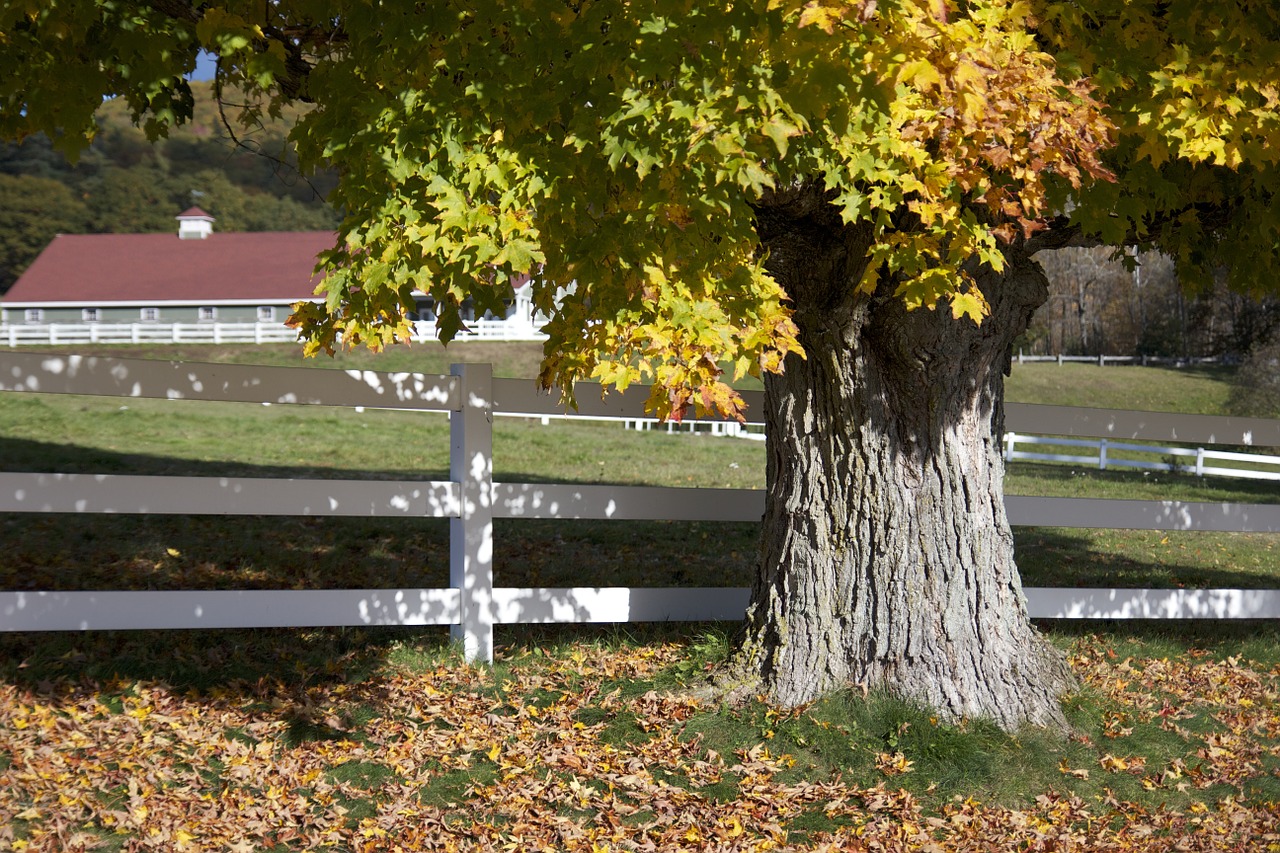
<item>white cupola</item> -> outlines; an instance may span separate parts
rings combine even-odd
[[[207,239],[212,233],[212,224],[216,219],[198,207],[192,207],[175,217],[179,221],[178,239]]]

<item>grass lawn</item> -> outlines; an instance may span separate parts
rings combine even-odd
[[[703,705],[686,691],[725,653],[732,625],[510,627],[499,629],[500,659],[491,667],[464,666],[440,629],[141,632],[0,636],[0,850],[368,851],[435,849],[587,850],[868,849],[1175,849],[1265,849],[1280,844],[1280,627],[1271,623],[1061,623],[1042,626],[1070,656],[1082,688],[1065,702],[1073,732],[1005,735],[980,721],[941,726],[923,710],[854,690],[792,713],[753,703],[734,710]],[[402,413],[0,394],[0,465],[4,470],[250,476],[445,478],[448,424],[441,416]],[[440,521],[10,515],[3,516],[2,589],[255,588],[446,585],[447,525]],[[508,521],[497,524],[495,561],[499,585],[739,586],[749,584],[756,534],[752,524]],[[616,425],[497,421],[494,463],[498,479],[756,488],[763,485],[763,448],[755,442],[625,431]],[[1277,587],[1277,537],[1028,528],[1016,531],[1019,560],[1029,585]],[[1067,404],[1215,412],[1224,397],[1222,375],[1207,371],[1041,364],[1014,368],[1010,398]],[[1250,502],[1280,500],[1273,484],[1019,463],[1009,472],[1009,493]],[[493,361],[498,375],[525,376],[541,345],[465,344],[441,353],[422,346],[381,357],[348,354],[335,366],[446,372],[450,360]],[[291,363],[292,347],[144,347],[146,357]]]

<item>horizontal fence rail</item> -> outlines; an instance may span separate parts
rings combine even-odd
[[[211,591],[0,592],[0,631],[394,625],[448,625],[471,659],[492,660],[492,629],[497,624],[739,619],[746,609],[748,590],[735,588],[499,588],[492,583],[492,519],[672,519],[714,521],[759,521],[764,508],[763,491],[494,482],[492,478],[492,416],[566,417],[560,400],[540,392],[531,381],[493,379],[488,365],[455,365],[451,375],[205,364],[23,353],[0,353],[0,391],[383,408],[449,412],[451,431],[451,475],[447,482],[236,478],[27,473],[0,473],[0,511],[22,513],[163,513],[197,515],[304,515],[449,518],[450,528],[450,589]],[[1009,496],[1005,504],[1012,525],[1280,533],[1280,506]],[[1038,618],[1280,618],[1280,590],[1026,589],[1029,614]],[[1011,429],[1105,438],[1197,441],[1208,435],[1220,442],[1280,447],[1280,421],[1007,404],[1005,417]],[[641,420],[648,389],[633,386],[621,393],[579,384],[577,416]],[[744,394],[756,424],[764,401],[758,391]]]
[[[139,322],[135,323],[86,323],[0,324],[0,343],[13,347],[28,345],[53,345],[175,343],[289,343],[298,341],[297,330],[278,322],[264,323],[226,323],[209,321],[188,323]]]
[[[1050,362],[1060,365],[1068,363],[1087,363],[1102,366],[1109,364],[1122,364],[1148,366],[1169,365],[1180,367],[1192,365],[1210,365],[1223,364],[1224,360],[1217,357],[1135,356],[1100,355],[1095,356],[1047,355],[1027,355],[1020,351],[1016,357],[1017,364]]]
[[[268,403],[447,411],[459,409],[459,393],[457,377],[424,374],[197,363],[17,352],[0,354],[0,391],[92,395],[128,398],[181,399],[234,402]]]
[[[349,517],[455,517],[461,514],[456,484],[451,482],[296,479],[21,473],[0,473],[0,512],[101,513],[205,515],[320,516]]]
[[[1147,412],[1009,402],[1005,404],[1006,430],[1024,433],[1130,440],[1166,441],[1280,448],[1280,420],[1173,413]]]
[[[1162,446],[1111,441],[1105,438],[1094,440],[1022,435],[1009,431],[1004,437],[1005,461],[1047,461],[1072,463],[1092,466],[1102,470],[1120,468],[1191,473],[1197,476],[1225,476],[1249,479],[1280,480],[1280,456],[1209,450],[1202,447],[1192,448]],[[1092,449],[1094,453],[1088,455],[1018,450],[1020,444],[1025,445]],[[1239,462],[1259,466],[1274,466],[1270,469],[1216,466],[1205,463],[1212,460]],[[1114,456],[1116,452],[1139,453],[1164,457],[1161,461]]]
[[[63,346],[89,344],[259,343],[297,343],[298,331],[279,322],[237,323],[202,321],[186,323],[137,322],[133,323],[82,323],[0,324],[0,344],[12,347],[36,345]],[[468,321],[459,339],[510,341],[541,341],[548,337],[529,321],[517,318],[505,320],[485,319]],[[420,322],[413,325],[412,340],[419,343],[439,340],[435,322]]]

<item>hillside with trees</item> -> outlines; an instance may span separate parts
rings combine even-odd
[[[265,117],[248,131],[234,122],[237,96],[224,93],[235,136],[224,123],[210,82],[193,82],[194,120],[169,129],[167,137],[151,143],[143,129],[132,125],[127,106],[118,99],[105,101],[97,115],[99,130],[92,144],[74,164],[56,150],[47,136],[36,134],[18,143],[0,142],[0,295],[9,287],[57,233],[123,233],[176,231],[174,215],[195,204],[215,216],[220,231],[278,231],[331,229],[337,225],[337,215],[324,199],[334,180],[330,174],[303,176],[285,138],[299,111],[286,109],[278,120]]]

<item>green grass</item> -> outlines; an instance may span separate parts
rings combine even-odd
[[[1015,363],[1005,384],[1008,401],[1056,405],[1222,415],[1231,389],[1229,381],[1235,369],[1226,367],[1184,367],[1099,366],[1082,363],[1030,363],[1019,365]]]
[[[1052,640],[1075,656],[1087,682],[1065,705],[1074,730],[1070,738],[1037,731],[1010,736],[981,721],[942,726],[924,710],[880,694],[839,693],[795,713],[752,702],[737,708],[703,708],[657,727],[641,713],[650,691],[679,693],[698,683],[729,648],[730,625],[501,626],[496,665],[475,671],[460,666],[444,629],[133,632],[0,636],[0,683],[67,709],[94,695],[105,718],[126,718],[142,687],[237,716],[217,734],[286,761],[315,755],[318,787],[333,786],[351,837],[401,798],[408,776],[383,754],[445,725],[414,708],[386,680],[407,678],[413,702],[469,701],[477,726],[523,725],[550,714],[569,697],[586,697],[574,716],[583,733],[539,733],[543,751],[572,736],[622,756],[672,749],[663,736],[733,761],[757,748],[785,758],[770,774],[779,785],[841,780],[841,784],[906,790],[936,814],[960,798],[1027,808],[1042,792],[1067,791],[1100,808],[1109,798],[1147,809],[1183,809],[1232,796],[1246,803],[1280,802],[1280,741],[1253,729],[1261,749],[1252,772],[1231,784],[1208,777],[1184,790],[1158,776],[1172,766],[1211,767],[1199,754],[1212,737],[1229,735],[1238,703],[1213,685],[1235,671],[1261,680],[1256,702],[1276,706],[1280,627],[1270,623],[1061,623],[1043,623]],[[448,426],[442,416],[391,412],[0,394],[0,466],[5,470],[214,476],[440,478],[447,476]],[[8,515],[1,518],[0,589],[387,587],[447,585],[447,523],[441,520]],[[510,521],[495,524],[495,562],[498,585],[746,586],[751,579],[757,532],[753,523]],[[495,475],[502,480],[758,488],[763,486],[763,447],[757,443],[697,436],[626,432],[616,425],[498,419],[495,428]],[[1019,562],[1027,585],[1274,588],[1280,580],[1280,536],[1025,528],[1014,531]],[[1222,374],[1214,371],[1028,364],[1014,369],[1010,398],[1073,405],[1220,412]],[[1280,502],[1273,484],[1017,462],[1006,480],[1010,494],[1254,503]],[[414,778],[416,804],[512,833],[517,824],[499,794],[511,772],[487,759],[488,742],[434,755]],[[445,353],[396,351],[384,357],[346,356],[337,366],[444,371],[459,350],[499,363],[498,375],[526,376],[537,348],[468,344]],[[711,780],[675,762],[652,771],[670,785],[727,808],[754,795],[745,775],[726,772]],[[293,348],[146,349],[147,357],[291,362]],[[796,843],[851,824],[848,815],[806,805],[784,821],[787,837]],[[1208,675],[1195,684],[1156,679],[1133,691],[1165,660]],[[225,766],[209,763],[205,794],[238,790]],[[1108,757],[1143,758],[1146,773],[1106,769]],[[1155,712],[1164,700],[1186,707],[1173,730]],[[129,839],[99,824],[84,827],[118,849]],[[17,838],[33,838],[41,823],[16,820]],[[301,851],[300,843],[264,841],[259,849]],[[548,784],[567,784],[574,775],[547,770]],[[885,756],[910,768],[905,774],[886,773]],[[593,819],[566,805],[559,820]],[[631,824],[654,819],[639,801]],[[657,649],[661,664],[641,665]],[[261,801],[266,789],[244,788]]]
[[[12,471],[263,477],[447,479],[448,420],[440,414],[64,396],[0,394],[0,467]],[[126,583],[148,588],[321,588],[446,585],[448,552],[446,523],[436,520],[9,515],[0,520],[7,546],[0,558],[0,589],[102,589]],[[755,525],[676,522],[498,521],[495,540],[497,580],[504,585],[746,586],[750,583],[756,544]],[[608,423],[501,419],[495,423],[495,475],[499,480],[763,488],[764,448],[760,443],[652,431],[638,434]],[[1065,568],[1074,584],[1086,586],[1275,587],[1280,573],[1275,536],[1028,528],[1015,531],[1019,561],[1028,585],[1061,585]],[[1280,495],[1272,483],[1160,472],[1098,471],[1079,466],[1022,462],[1012,464],[1005,485],[1009,494],[1274,504]],[[1211,411],[1224,385],[1221,371],[1038,364],[1015,367],[1010,396],[1034,392],[1042,400],[1111,406],[1153,398],[1150,388],[1176,387],[1163,403]],[[450,358],[492,359],[509,376],[528,375],[537,359],[537,345],[468,344],[394,349],[383,357],[344,353],[339,365],[401,369],[446,370]],[[303,363],[294,347],[104,348],[122,355]],[[1088,402],[1070,396],[1083,387],[1093,396]]]

